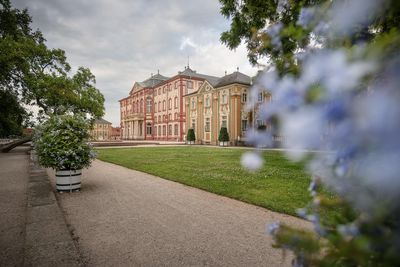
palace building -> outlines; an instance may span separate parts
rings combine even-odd
[[[244,134],[250,125],[260,126],[266,124],[257,117],[258,110],[257,106],[250,111],[245,108],[247,102],[251,96],[249,92],[252,82],[252,78],[238,71],[222,77],[216,77],[198,73],[187,66],[183,71],[170,78],[157,74],[142,82],[136,82],[127,97],[120,100],[121,132],[122,140],[152,140],[175,141],[185,141],[188,128],[194,128],[196,137],[196,143],[203,144],[217,144],[220,127],[227,127],[230,138],[230,144],[234,145],[244,139]],[[271,101],[270,95],[261,92],[259,98],[260,102]]]
[[[112,130],[111,122],[109,122],[101,118],[95,120],[93,127],[90,132],[91,139],[94,141],[103,141],[108,140],[111,138]]]

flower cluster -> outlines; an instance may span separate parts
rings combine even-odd
[[[304,235],[304,240],[317,243],[323,253],[310,249],[297,250],[300,243],[292,244],[289,235],[287,239],[279,239],[279,235],[284,233],[278,229],[280,225],[273,225],[273,232],[281,246],[293,249],[297,257],[296,263],[299,267],[305,265],[348,266],[376,266],[394,266],[400,264],[400,258],[395,251],[400,251],[400,140],[400,92],[398,87],[400,83],[400,57],[398,53],[400,34],[395,30],[379,34],[381,29],[368,26],[374,20],[379,20],[379,15],[389,1],[356,0],[352,1],[335,1],[329,5],[317,5],[303,8],[297,24],[313,33],[314,37],[324,42],[305,49],[298,58],[301,73],[293,75],[288,74],[281,76],[275,71],[269,71],[262,74],[253,88],[253,94],[257,95],[260,90],[267,90],[273,95],[273,102],[260,107],[261,118],[267,121],[278,117],[280,133],[285,137],[284,145],[287,149],[287,154],[291,159],[300,160],[312,150],[317,152],[313,153],[307,169],[314,175],[309,190],[314,200],[308,207],[298,210],[298,215],[311,221],[315,227],[315,235]],[[343,217],[334,222],[324,222],[318,212],[325,207],[336,205],[347,210],[348,204],[356,216]],[[319,192],[319,184],[338,195],[338,201],[332,205]],[[251,162],[249,155],[245,155],[241,162],[253,170],[260,165],[261,159],[254,159],[258,154],[253,152]],[[267,136],[257,136],[253,133],[248,137],[257,146],[265,145]],[[373,41],[364,38],[360,32],[375,35]],[[320,241],[320,237],[327,239],[330,243]]]
[[[39,158],[39,163],[43,166],[53,168],[57,170],[76,170],[90,166],[91,161],[95,158],[95,154],[89,141],[89,131],[90,123],[83,116],[77,115],[59,115],[50,117],[47,121],[35,129],[34,142],[34,146]]]

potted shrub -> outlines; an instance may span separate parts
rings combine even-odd
[[[187,138],[187,143],[190,144],[194,144],[196,139],[195,138],[195,133],[193,128],[189,128],[191,129],[188,129]]]
[[[81,115],[59,115],[52,116],[35,130],[34,140],[34,145],[40,164],[44,167],[56,169],[56,189],[59,191],[66,191],[79,190],[81,186],[81,177],[82,169],[90,166],[91,162],[96,157],[91,145],[88,141],[90,136],[89,134],[90,122]]]
[[[219,134],[218,141],[219,141],[219,145],[222,146],[228,146],[229,142],[229,135],[226,127],[221,127]]]

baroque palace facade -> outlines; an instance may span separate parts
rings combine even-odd
[[[234,144],[243,139],[247,128],[251,125],[266,125],[263,121],[257,119],[257,108],[249,112],[245,106],[250,97],[249,91],[252,82],[252,78],[238,71],[220,78],[199,73],[185,66],[185,70],[170,78],[157,74],[142,82],[136,82],[127,97],[120,100],[121,130],[122,140],[153,140],[176,141],[185,141],[187,129],[194,128],[196,137],[196,143],[203,144],[217,144],[220,127],[227,127],[230,138],[230,143]],[[260,103],[272,100],[269,96],[262,92],[258,99]]]

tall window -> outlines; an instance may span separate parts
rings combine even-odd
[[[154,133],[157,137],[157,126],[155,126],[155,128],[153,129],[155,129]]]
[[[227,116],[222,116],[221,125],[221,127],[227,127]]]
[[[164,99],[163,104],[163,111],[167,110],[166,109],[166,101]]]
[[[158,119],[158,123],[161,123],[161,116],[159,114]]]
[[[261,91],[258,95],[258,102],[262,102],[263,100],[263,94]]]
[[[174,105],[175,109],[178,108],[178,97],[175,97],[174,100]]]
[[[177,136],[178,134],[178,124],[175,124],[174,127],[174,135]]]
[[[136,111],[134,112],[139,112],[139,100],[137,100],[136,103]]]
[[[146,128],[146,133],[147,135],[151,135],[152,133],[152,127],[151,123],[147,123]]]
[[[158,95],[162,94],[161,93],[161,88],[159,88],[158,91]]]
[[[168,117],[169,121],[172,121],[172,114],[170,113]]]
[[[177,81],[175,81],[175,89],[177,89],[179,84],[179,82]]]
[[[205,102],[205,107],[209,107],[210,105],[210,99],[207,95]]]
[[[224,94],[222,96],[222,104],[227,104],[227,96],[228,95]]]
[[[141,99],[140,102],[140,113],[143,113],[143,99]]]
[[[161,136],[161,126],[159,126],[158,129],[158,136]]]
[[[193,89],[193,81],[187,81],[187,89]]]
[[[243,93],[242,96],[242,102],[245,103],[247,102],[247,93]]]
[[[159,100],[158,105],[158,112],[161,112],[161,102]]]
[[[210,132],[210,118],[206,118],[205,125],[205,132]]]
[[[243,131],[247,131],[247,120],[242,120],[241,129]]]
[[[163,129],[163,135],[166,136],[166,126],[164,124]]]
[[[194,109],[195,109],[195,103],[196,105],[195,98],[192,98],[191,101],[191,108]]]
[[[172,101],[171,97],[168,101],[168,108],[171,109],[172,109]]]
[[[172,125],[169,125],[168,128],[168,135],[172,135]]]
[[[147,101],[146,104],[147,102],[146,107],[146,111],[147,113],[151,113],[152,105],[152,101],[150,97],[148,97],[146,101]]]

